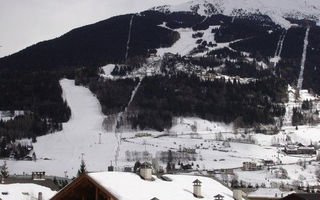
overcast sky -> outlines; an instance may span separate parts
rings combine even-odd
[[[24,48],[37,42],[54,38],[74,28],[93,23],[116,15],[137,12],[159,5],[170,4],[176,4],[188,1],[186,0],[0,0],[0,57],[2,57],[16,52]]]

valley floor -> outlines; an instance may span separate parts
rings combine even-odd
[[[294,127],[286,126],[285,130],[276,135],[266,135],[251,133],[246,135],[239,133],[235,135],[232,124],[227,124],[212,122],[196,118],[176,118],[174,126],[166,132],[144,131],[124,131],[119,134],[103,131],[102,122],[105,117],[102,113],[99,102],[89,89],[81,86],[76,86],[72,80],[62,79],[60,83],[63,89],[63,94],[72,111],[72,116],[68,123],[63,124],[63,131],[37,138],[34,148],[38,161],[7,161],[8,167],[11,174],[29,174],[33,171],[46,171],[47,175],[65,176],[65,172],[71,178],[76,175],[79,168],[82,155],[87,165],[87,171],[106,171],[112,160],[116,170],[122,170],[127,166],[132,167],[136,160],[150,160],[154,158],[160,159],[162,153],[171,150],[176,152],[184,148],[196,150],[196,154],[190,156],[191,161],[181,159],[182,163],[193,163],[196,170],[208,169],[208,170],[232,168],[239,179],[247,183],[256,184],[265,183],[268,187],[273,182],[279,183],[283,182],[291,185],[295,181],[300,181],[305,184],[316,185],[317,181],[315,171],[319,168],[319,164],[315,161],[315,156],[308,157],[302,156],[289,156],[279,151],[278,147],[272,146],[273,142],[284,143],[288,135],[295,141],[300,141],[307,145],[311,141],[319,141],[319,127],[300,127],[297,131]],[[275,169],[270,171],[266,169],[259,171],[249,172],[240,170],[244,161],[251,161],[259,163],[264,159],[274,160],[276,164]],[[275,175],[281,166],[287,170],[289,179],[280,179]],[[305,169],[297,164],[303,160],[313,160],[312,164]],[[158,162],[162,167],[166,168],[166,163]],[[101,144],[99,144],[99,133],[101,133]],[[224,143],[223,140],[230,140],[229,144]],[[255,143],[250,144],[249,140]]]

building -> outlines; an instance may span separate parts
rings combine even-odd
[[[0,184],[0,199],[5,200],[24,200],[28,199],[39,200],[48,200],[56,194],[56,191],[54,191],[49,188],[35,184],[27,183],[17,183],[13,184]]]
[[[54,191],[58,191],[59,188],[58,187],[53,181],[52,179],[33,179],[33,177],[27,176],[22,176],[18,177],[10,176],[10,177],[3,179],[1,185],[5,185],[22,184],[30,184],[42,186],[48,188],[49,188]]]
[[[263,165],[266,166],[274,166],[275,164],[273,160],[263,160]]]
[[[320,193],[299,193],[301,194],[295,193],[297,194],[291,194],[281,199],[282,200],[319,200],[320,198]]]
[[[35,180],[45,180],[45,172],[32,172],[32,179]]]
[[[232,168],[227,168],[225,169],[219,169],[213,170],[213,173],[216,174],[225,174],[234,175],[234,169]]]
[[[261,170],[262,168],[262,166],[258,165],[256,164],[258,163],[252,162],[243,162],[243,165],[242,170],[245,171],[252,171]]]
[[[302,154],[315,155],[316,153],[316,151],[314,147],[313,146],[309,146],[307,147],[302,145],[298,146],[294,145],[287,145],[284,149],[283,151],[287,154],[293,155],[294,154]]]
[[[90,200],[88,199],[97,200],[109,200],[130,199],[149,200],[153,199],[188,200],[197,200],[200,195],[202,200],[214,200],[214,197],[220,194],[224,195],[224,200],[233,200],[233,192],[228,188],[211,178],[198,176],[186,175],[164,175],[168,179],[164,179],[153,176],[153,181],[144,180],[138,175],[134,173],[118,172],[98,172],[96,173],[92,173],[84,174],[73,181],[72,183],[68,185],[55,195],[51,200],[65,200],[69,199],[76,200]]]
[[[277,200],[287,196],[295,192],[293,191],[283,191],[278,188],[260,188],[254,191],[249,193],[247,198],[250,200]]]

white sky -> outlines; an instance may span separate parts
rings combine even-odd
[[[26,47],[41,41],[51,39],[59,36],[74,28],[100,21],[116,15],[123,14],[132,13],[145,10],[154,6],[168,4],[176,4],[188,1],[189,0],[0,0],[0,57],[2,57],[16,52]]]

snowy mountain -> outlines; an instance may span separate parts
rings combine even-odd
[[[242,16],[254,14],[260,14],[269,16],[274,22],[286,28],[290,28],[290,22],[285,19],[287,18],[306,19],[315,20],[319,25],[320,21],[320,2],[316,0],[196,0],[174,6],[162,6],[154,8],[154,10],[158,10],[164,12],[193,12],[204,16],[208,16],[220,14],[231,16]]]
[[[291,156],[282,152],[281,148],[287,145],[316,145],[320,140],[318,132],[320,120],[320,46],[319,1],[275,0],[264,1],[252,0],[217,0],[207,1],[199,0],[175,6],[164,6],[138,13],[112,17],[100,22],[75,29],[58,38],[38,43],[12,55],[0,59],[0,113],[9,113],[10,117],[1,115],[0,134],[3,138],[0,148],[1,157],[10,158],[8,165],[13,173],[18,173],[46,170],[48,174],[73,177],[76,173],[83,156],[90,171],[104,171],[110,162],[119,170],[139,160],[161,159],[160,166],[165,167],[168,162],[166,158],[169,150],[184,163],[194,162],[192,170],[219,170],[223,168],[233,168],[240,179],[249,184],[288,184],[301,179],[302,183],[316,185],[317,180],[314,174],[319,166],[313,165],[303,172],[297,163],[303,156]],[[247,172],[241,170],[242,162],[262,162],[265,158],[279,164],[273,171]],[[284,180],[278,178],[283,171],[287,169],[290,177]],[[314,160],[316,155],[310,155],[306,160]],[[299,177],[299,172],[310,180]]]

